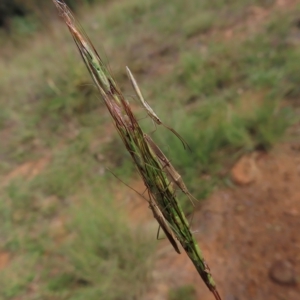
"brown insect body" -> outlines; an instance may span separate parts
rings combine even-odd
[[[191,195],[191,194],[188,190],[181,176],[176,170],[169,160],[167,158],[162,151],[154,142],[149,135],[145,134],[144,133],[144,138],[148,143],[155,154],[159,159],[162,163],[164,168],[172,180],[178,187],[181,191],[187,195],[194,206],[195,206],[194,201],[193,203],[192,199],[198,201],[195,197]]]
[[[183,146],[185,149],[188,148],[191,150],[189,146],[185,140],[179,135],[179,133],[172,128],[164,124],[150,106],[146,100],[145,100],[133,75],[128,67],[126,67],[127,73],[130,80],[135,91],[137,96],[146,110],[149,116],[156,124],[161,125],[162,125],[169,130],[182,142]]]

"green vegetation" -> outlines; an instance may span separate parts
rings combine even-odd
[[[37,16],[43,11],[44,13],[48,11],[53,11],[51,6],[51,2],[44,1],[42,2],[38,0],[2,0],[0,7],[0,26],[4,25],[8,26],[10,24],[5,24],[7,20],[12,19],[20,18],[21,19],[26,19],[26,17],[34,15]],[[89,4],[95,2],[95,0],[66,0],[67,5],[73,9],[83,4]],[[101,3],[104,3],[108,0],[97,0]]]
[[[29,36],[21,31],[10,39],[1,34],[0,83],[0,134],[2,143],[0,149],[0,175],[4,184],[0,183],[0,226],[1,244],[0,253],[10,253],[9,262],[0,273],[0,298],[6,300],[22,296],[27,299],[100,299],[104,292],[106,299],[131,299],[142,294],[151,283],[149,275],[151,255],[155,242],[155,236],[141,238],[141,232],[132,229],[115,202],[114,185],[122,185],[104,171],[107,166],[128,183],[133,175],[133,167],[117,136],[102,102],[96,96],[95,90],[67,31],[61,23],[55,21],[46,28]],[[205,198],[223,179],[234,160],[244,153],[258,149],[267,150],[284,137],[285,130],[296,120],[295,109],[299,104],[300,88],[299,68],[296,62],[300,60],[298,6],[277,8],[274,1],[220,1],[171,1],[164,3],[157,0],[126,0],[105,5],[95,4],[92,10],[88,8],[81,12],[82,23],[101,54],[106,57],[115,79],[126,95],[134,95],[124,69],[127,64],[132,70],[146,99],[165,124],[174,128],[189,144],[193,152],[184,151],[180,142],[167,130],[160,127],[151,135],[179,170],[189,189],[199,199]],[[35,161],[51,156],[48,164],[29,180],[26,175],[7,180],[7,175],[29,161]],[[254,20],[251,9],[254,5],[267,12],[263,18]],[[149,133],[155,128],[150,120],[140,120]],[[98,267],[108,269],[106,278],[98,271]],[[141,108],[138,112],[142,119],[147,113]],[[138,102],[129,97],[129,101],[137,106]],[[35,23],[27,23],[31,31]],[[178,195],[185,199],[185,195],[178,190]],[[191,205],[186,201],[187,210],[191,210]]]
[[[188,285],[184,285],[186,286],[182,286],[175,289],[171,289],[169,292],[169,296],[168,299],[171,300],[178,300],[182,299],[189,300],[193,300],[197,299],[195,288],[194,286]]]
[[[11,252],[11,261],[6,269],[0,273],[0,281],[2,288],[0,292],[1,299],[12,299],[18,295],[26,295],[28,288],[34,288],[34,298],[53,299],[96,299],[104,295],[109,299],[120,299],[124,295],[130,299],[142,293],[149,278],[150,254],[154,251],[154,246],[141,230],[133,230],[128,224],[127,220],[113,202],[113,195],[103,191],[107,179],[99,178],[79,180],[75,175],[73,179],[72,192],[67,188],[72,188],[62,180],[67,174],[61,174],[56,167],[60,164],[56,162],[49,173],[55,172],[59,178],[53,178],[51,174],[45,174],[43,179],[39,178],[25,185],[19,180],[15,181],[8,186],[2,196],[5,201],[1,207],[1,237],[5,247],[0,251]],[[41,182],[50,184],[52,189],[45,189]],[[119,288],[113,288],[117,282]],[[64,182],[58,185],[59,179]]]

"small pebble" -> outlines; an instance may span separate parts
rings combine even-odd
[[[275,283],[283,285],[292,285],[296,284],[296,279],[294,270],[292,265],[289,261],[283,260],[279,260],[281,261],[275,261],[272,265],[269,271],[269,276]]]

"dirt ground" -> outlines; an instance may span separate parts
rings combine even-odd
[[[300,300],[300,294],[300,143],[277,145],[270,153],[262,153],[258,152],[241,158],[232,169],[232,178],[235,183],[229,188],[223,188],[216,191],[198,207],[194,215],[192,230],[197,238],[199,245],[210,268],[217,285],[218,290],[223,300]],[[198,300],[214,300],[213,296],[204,284],[185,253],[178,255],[166,239],[157,241],[158,249],[155,255],[153,270],[151,275],[152,281],[147,296],[142,300],[167,300],[170,289],[192,284],[196,289]],[[157,225],[146,203],[134,192],[127,188],[127,196],[124,203],[124,191],[120,192],[121,205],[130,209],[130,219],[147,227],[153,232],[153,239],[154,243]],[[0,269],[6,265],[9,260],[9,253],[0,253]],[[143,182],[139,181],[133,184],[134,189],[144,192]],[[37,164],[43,168],[46,161]]]
[[[245,157],[233,168],[235,185],[216,191],[198,207],[193,219],[193,230],[214,278],[219,292],[223,300],[300,300],[300,144],[283,144],[276,147],[269,153],[255,153],[249,157]],[[198,300],[215,300],[204,284],[185,253],[178,255],[166,239],[159,242],[152,273],[152,282],[147,295],[143,300],[166,300],[170,289],[190,284],[195,286]],[[154,233],[154,241],[157,224],[146,204],[133,192],[129,191],[125,205],[131,207],[130,219],[150,226]],[[29,177],[35,176],[39,169],[43,169],[51,159],[47,158],[35,163],[30,162],[23,165],[17,170],[9,174],[4,184],[21,173]],[[261,9],[253,9],[253,14],[245,22],[254,30],[253,24],[261,22],[268,16],[269,12]],[[0,269],[7,265],[10,258],[8,253],[2,252],[0,256]],[[276,5],[280,8],[293,5],[298,2],[291,0],[278,0]],[[224,31],[225,39],[236,38],[233,33],[235,28]],[[143,193],[144,188],[142,182],[137,182],[131,186]],[[156,69],[162,72],[168,70],[168,63]],[[119,197],[124,199],[123,192]]]
[[[300,300],[300,149],[300,145],[285,144],[276,147],[269,153],[256,153],[247,158],[252,161],[245,163],[245,158],[241,159],[244,168],[237,165],[233,168],[234,178],[239,183],[229,188],[218,190],[198,208],[194,216],[193,225],[200,246],[209,265],[223,300],[266,300]],[[172,249],[167,240],[158,241],[159,245],[152,274],[153,284],[145,300],[160,300],[167,299],[169,289],[188,284],[195,285],[197,292],[197,299],[205,300],[214,299],[212,295],[203,283],[185,253],[179,255]],[[132,213],[136,219],[145,220],[146,215],[150,223],[154,222],[150,212],[146,205],[134,206]],[[239,182],[238,178],[251,178],[248,182]],[[247,169],[247,164],[253,166]]]

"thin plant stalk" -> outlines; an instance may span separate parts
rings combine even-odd
[[[158,116],[150,106],[148,102],[145,100],[137,83],[133,75],[128,66],[126,66],[126,70],[129,78],[137,96],[140,101],[145,109],[149,117],[158,125],[162,125],[173,133],[182,143],[184,148],[189,148],[189,150],[191,150],[188,144],[179,133],[172,128],[164,124]]]
[[[176,243],[176,238],[173,232],[170,228],[170,226],[163,215],[153,198],[152,198],[150,193],[149,195],[149,200],[144,197],[144,196],[120,179],[110,170],[109,170],[113,175],[125,185],[134,191],[141,197],[145,199],[147,201],[155,219],[156,219],[166,236],[176,252],[181,255],[177,242]],[[158,238],[158,233],[157,235],[157,240]]]
[[[189,191],[184,182],[180,174],[179,174],[171,163],[162,151],[154,142],[149,135],[145,134],[144,133],[144,137],[147,142],[150,146],[154,152],[155,154],[163,164],[163,168],[165,169],[167,173],[170,177],[174,184],[176,184],[181,191],[188,196],[192,204],[195,206],[193,199],[197,201],[198,201]]]
[[[114,81],[91,42],[87,36],[76,21],[70,10],[64,2],[56,0],[52,0],[63,18],[75,42],[84,62],[104,101],[104,102],[112,117],[116,128],[126,148],[130,154],[136,167],[142,178],[150,196],[153,200],[152,211],[155,211],[155,216],[162,214],[168,225],[187,254],[204,282],[217,300],[221,299],[207,264],[204,259],[196,240],[190,231],[188,222],[179,204],[173,187],[167,176],[162,162],[149,144],[139,124],[130,107]]]

